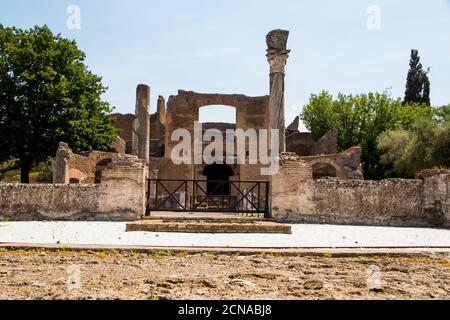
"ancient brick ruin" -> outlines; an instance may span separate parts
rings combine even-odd
[[[168,208],[176,210],[230,208],[231,203],[239,203],[239,208],[251,211],[262,204],[266,216],[279,221],[414,226],[450,226],[450,172],[428,172],[415,180],[396,179],[379,181],[364,181],[361,163],[361,148],[356,146],[342,152],[338,150],[338,132],[333,129],[316,142],[308,132],[299,131],[300,118],[296,118],[292,124],[286,126],[284,116],[284,91],[285,67],[290,52],[287,48],[288,31],[274,30],[267,35],[267,57],[270,68],[270,91],[268,95],[253,97],[237,94],[208,94],[181,90],[167,100],[159,95],[155,112],[150,114],[150,86],[137,85],[135,114],[116,114],[115,126],[120,129],[119,137],[111,146],[112,152],[91,151],[76,155],[65,142],[60,144],[54,162],[54,185],[28,187],[4,185],[0,189],[0,213],[19,219],[25,216],[76,219],[91,217],[95,219],[138,219],[148,212],[149,206],[162,203]],[[236,123],[203,123],[203,130],[216,129],[225,137],[229,129],[278,129],[280,133],[279,150],[281,154],[279,161],[280,169],[275,175],[261,175],[262,164],[238,163],[208,164],[202,156],[197,164],[174,164],[171,153],[176,144],[171,138],[175,130],[184,129],[194,137],[200,108],[217,105],[230,106],[236,109]],[[198,151],[193,144],[189,156],[194,161],[208,145],[203,143]],[[237,147],[230,151],[224,146],[223,160],[237,158]],[[33,196],[25,197],[30,191],[50,200],[44,202]],[[165,189],[165,195],[159,198],[157,189]],[[241,144],[248,148],[251,141],[244,140]],[[217,189],[216,180],[221,180],[221,188]],[[169,180],[171,184],[162,184],[162,180]]]
[[[280,153],[286,152],[300,156],[299,160],[305,161],[313,170],[313,178],[336,177],[340,179],[362,179],[359,150],[355,147],[339,155],[337,144],[337,132],[333,130],[318,141],[314,141],[309,133],[298,131],[299,118],[286,128],[284,116],[284,87],[285,68],[290,50],[286,50],[289,32],[282,30],[274,30],[267,35],[267,57],[270,68],[270,95],[255,97],[233,94],[205,94],[180,90],[176,96],[170,96],[166,104],[164,97],[159,96],[156,112],[150,115],[150,88],[145,85],[138,85],[136,95],[136,104],[135,115],[127,114],[115,114],[115,124],[120,130],[120,138],[125,144],[125,152],[137,156],[149,165],[149,173],[158,172],[158,178],[169,179],[208,179],[203,173],[207,170],[208,164],[174,165],[170,154],[176,142],[170,140],[175,129],[183,128],[194,134],[194,123],[199,121],[199,110],[203,107],[215,105],[224,105],[236,108],[236,124],[218,123],[205,123],[203,129],[213,128],[220,130],[225,137],[226,129],[280,129]],[[76,182],[92,182],[92,177],[102,169],[103,162],[99,161],[97,169],[95,161],[103,157],[94,152],[83,163],[78,156],[73,155],[74,160],[69,160],[69,168],[66,172],[67,176],[58,179],[59,174],[55,174],[57,183]],[[234,164],[225,169],[234,172],[230,179],[234,181],[257,180],[268,180],[268,177],[260,175],[260,164]],[[236,157],[236,154],[224,154],[224,157]],[[104,155],[105,158],[114,158],[114,155]],[[192,154],[192,159],[198,155]]]

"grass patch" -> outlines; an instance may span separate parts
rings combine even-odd
[[[52,167],[53,159],[50,158],[48,161],[40,163],[32,168],[29,175],[30,183],[52,183]],[[0,182],[7,183],[20,183],[20,171],[18,168],[18,161],[14,159],[1,163],[0,164]]]
[[[88,281],[86,285],[87,289],[92,290],[93,290],[95,286],[94,286],[93,282],[89,281]]]
[[[181,251],[183,252],[178,252],[176,255],[176,257],[185,258],[192,256],[187,252],[185,251]]]
[[[70,247],[66,244],[61,244],[58,240],[58,252],[63,252],[63,253],[67,251],[69,248]]]
[[[153,255],[154,258],[157,259],[161,259],[161,258],[174,256],[174,254],[173,250],[157,250]]]
[[[131,257],[135,257],[139,256],[140,252],[138,250],[134,249],[130,251],[130,255]]]
[[[101,259],[105,259],[107,257],[107,253],[103,251],[99,251],[101,252],[97,252],[96,255],[97,257]]]

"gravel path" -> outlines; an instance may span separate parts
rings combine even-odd
[[[176,254],[165,251],[149,253],[105,251],[95,252],[91,251],[75,252],[62,249],[58,251],[12,250],[0,249],[0,299],[225,299],[446,299],[450,299],[450,258],[448,254],[439,254],[430,256],[402,257],[334,257],[330,254],[318,256],[237,255],[190,254],[181,252]]]

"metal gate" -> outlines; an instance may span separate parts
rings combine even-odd
[[[268,218],[269,210],[269,182],[255,181],[223,181],[201,180],[175,180],[149,179],[147,187],[147,206],[146,215],[150,215],[152,211],[197,212],[222,212],[263,214]]]

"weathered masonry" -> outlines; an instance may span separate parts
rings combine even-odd
[[[171,140],[173,132],[178,129],[186,129],[193,137],[195,133],[194,124],[200,120],[199,115],[201,109],[208,106],[223,105],[233,107],[236,111],[236,123],[203,123],[203,129],[219,129],[225,138],[227,129],[241,130],[256,129],[276,129],[280,130],[279,153],[290,152],[303,157],[312,157],[304,160],[311,165],[315,178],[328,177],[337,177],[341,179],[362,179],[359,151],[356,147],[342,154],[338,153],[337,142],[337,133],[334,129],[317,142],[313,140],[310,133],[300,133],[298,118],[286,128],[284,115],[285,85],[285,70],[290,51],[287,47],[289,32],[284,30],[273,30],[267,36],[267,59],[270,69],[270,91],[268,95],[253,97],[237,94],[210,94],[179,90],[177,95],[170,96],[167,101],[160,95],[155,113],[150,115],[150,87],[141,84],[137,86],[135,115],[127,114],[116,114],[116,125],[120,130],[120,138],[125,144],[126,153],[136,155],[149,165],[149,178],[176,180],[201,180],[206,189],[207,180],[220,178],[231,182],[246,181],[269,181],[268,176],[261,176],[261,164],[238,164],[235,160],[233,165],[212,166],[208,163],[175,165],[171,159],[173,147],[178,143]],[[66,172],[67,176],[59,178],[57,173],[54,183],[64,183],[71,181],[83,183],[91,180],[79,180],[79,171],[86,171],[79,161],[69,161],[69,167]],[[224,154],[222,163],[228,163],[227,159],[237,159],[236,151]],[[350,151],[352,160],[350,165],[343,164],[342,159],[347,158]],[[102,170],[91,166],[89,177]],[[191,159],[196,158],[194,141],[192,141]],[[89,156],[92,164],[99,155],[95,153]],[[208,146],[203,144],[200,153]]]
[[[285,222],[366,225],[412,227],[450,227],[450,170],[429,170],[422,172],[419,178],[410,180],[402,179],[389,179],[378,181],[352,180],[344,180],[335,178],[319,179],[313,179],[313,172],[308,164],[302,158],[286,155],[282,157],[279,173],[271,177],[271,214],[274,219]]]
[[[101,179],[98,183],[73,184],[0,184],[0,217],[15,220],[103,220],[107,221],[120,220],[136,220],[141,218],[145,208],[145,188],[146,168],[143,162],[132,156],[124,155],[119,155],[103,167]]]
[[[270,68],[269,77],[270,90],[268,94],[254,97],[238,94],[200,93],[182,90],[167,99],[159,95],[155,113],[150,113],[151,88],[143,84],[137,86],[135,114],[116,114],[115,124],[120,130],[120,135],[111,146],[112,152],[91,151],[75,155],[66,143],[60,143],[54,160],[53,185],[26,185],[0,184],[0,217],[16,220],[38,219],[45,220],[135,220],[157,211],[200,211],[259,214],[277,221],[372,225],[450,227],[450,170],[428,170],[415,180],[394,179],[378,181],[364,181],[362,172],[360,147],[356,146],[342,152],[338,152],[338,132],[333,129],[316,142],[309,133],[299,131],[300,118],[286,127],[284,106],[285,96],[285,71],[290,52],[287,48],[289,31],[275,30],[267,34],[267,60]],[[195,136],[195,123],[200,120],[199,114],[202,107],[224,105],[236,110],[236,123],[202,123],[203,130],[215,129],[225,137],[229,129],[245,131],[251,129],[279,129],[280,171],[272,176],[261,176],[261,164],[230,162],[238,157],[237,148],[230,150],[224,145],[221,163],[207,163],[201,156],[201,161],[178,165],[173,162],[172,151],[176,144],[171,138],[175,130],[183,129]],[[208,147],[206,143],[196,149],[193,142],[188,158],[194,160]],[[247,140],[241,143],[248,151],[251,142]]]

